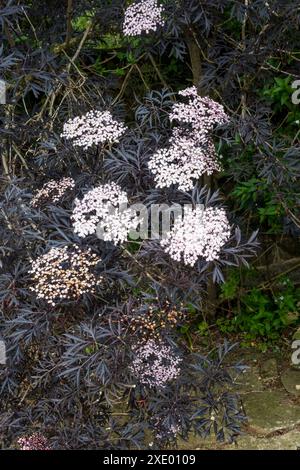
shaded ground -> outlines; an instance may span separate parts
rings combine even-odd
[[[240,351],[239,354],[244,353],[244,363],[250,367],[238,380],[237,387],[241,396],[248,421],[241,436],[235,444],[229,444],[217,443],[214,438],[202,439],[191,437],[188,442],[181,442],[180,449],[252,449],[265,450],[272,449],[283,450],[287,449],[294,450],[300,449],[300,370],[291,364],[290,360],[292,351],[286,350],[276,354],[268,354]]]

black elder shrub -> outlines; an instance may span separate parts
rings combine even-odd
[[[1,107],[1,154],[2,168],[0,210],[0,333],[5,343],[7,362],[0,366],[0,448],[102,449],[173,448],[192,433],[205,437],[212,433],[220,440],[236,440],[246,419],[233,385],[244,366],[230,357],[233,346],[224,341],[210,348],[192,348],[183,331],[191,320],[190,305],[206,316],[214,307],[211,302],[212,287],[224,281],[228,267],[246,266],[257,250],[257,227],[249,222],[247,210],[237,218],[225,195],[230,183],[254,174],[266,178],[286,212],[284,224],[298,231],[295,201],[283,188],[289,185],[295,195],[298,140],[284,141],[290,150],[282,150],[268,106],[255,90],[272,74],[268,59],[276,49],[291,47],[299,24],[294,2],[252,2],[247,8],[243,2],[164,1],[162,14],[153,8],[154,25],[139,32],[144,23],[135,21],[125,31],[124,20],[129,7],[125,1],[90,1],[78,1],[72,10],[58,16],[56,1],[32,8],[31,2],[10,1],[0,10],[1,28],[0,72],[7,85],[7,103]],[[149,214],[153,206],[160,206],[160,222],[153,233],[153,217],[146,220],[147,237],[133,237],[131,230],[140,229],[133,208],[140,206]],[[182,221],[168,208],[187,207]],[[254,145],[255,158],[245,160],[249,143]],[[168,234],[164,233],[164,215],[170,223]],[[164,72],[164,67],[170,71],[176,61],[178,73]],[[126,210],[120,211],[119,202],[127,202]],[[111,74],[110,63],[119,71]],[[218,182],[225,178],[224,189]]]

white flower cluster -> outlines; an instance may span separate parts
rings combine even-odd
[[[203,258],[207,261],[212,261],[218,259],[219,253],[222,247],[230,237],[230,226],[224,209],[209,207],[205,209],[199,206],[194,209],[187,207],[185,211],[183,219],[177,218],[172,229],[161,242],[165,252],[169,254],[171,258],[177,261],[183,261],[185,265],[194,266],[199,257]]]
[[[102,260],[92,253],[90,249],[84,250],[75,245],[70,246],[65,246],[61,248],[53,248],[47,253],[41,256],[34,261],[29,272],[33,275],[32,278],[35,284],[31,289],[36,294],[37,298],[44,300],[51,305],[54,306],[62,301],[69,300],[77,300],[83,293],[93,293],[97,284],[102,284],[102,277],[96,277],[92,270],[97,263]]]
[[[172,134],[167,148],[159,149],[151,158],[149,162],[149,167],[155,178],[157,187],[168,187],[173,184],[178,184],[178,189],[185,190],[193,189],[193,181],[197,179],[205,173],[209,175],[216,171],[220,171],[220,166],[217,160],[215,149],[210,133],[216,124],[222,124],[228,121],[228,117],[224,111],[223,107],[219,104],[207,97],[201,98],[197,93],[196,87],[191,87],[178,93],[185,97],[188,97],[188,103],[176,103],[173,107],[172,111],[169,116],[171,121],[176,121],[179,125],[173,128]]]
[[[129,231],[138,227],[139,219],[134,211],[127,207],[128,203],[128,198],[126,193],[116,183],[109,183],[95,188],[86,193],[82,200],[75,199],[75,206],[72,215],[74,230],[80,237],[84,237],[88,235],[97,233],[98,237],[106,241],[111,241],[116,244],[126,241]]]
[[[143,0],[134,3],[127,8],[125,12],[125,16],[123,26],[123,34],[126,36],[139,36],[144,32],[148,34],[151,31],[156,31],[158,26],[163,26],[164,22],[162,17],[163,7],[158,5],[156,0]]]
[[[113,143],[118,142],[120,137],[125,133],[126,127],[121,123],[115,120],[109,111],[104,111],[92,110],[82,116],[78,116],[69,120],[64,124],[62,137],[73,141],[73,145],[81,147],[86,150],[92,146],[105,143]]]
[[[220,171],[221,167],[216,159],[214,146],[211,140],[201,144],[190,135],[175,128],[172,136],[169,142],[169,147],[160,149],[153,155],[149,161],[149,167],[155,178],[156,187],[162,188],[177,184],[179,189],[183,191],[192,189],[194,184],[193,181],[199,178],[205,173],[209,175],[216,171]]]
[[[58,181],[54,180],[51,180],[45,184],[43,186],[35,195],[31,200],[31,204],[33,207],[37,207],[41,205],[46,202],[50,202],[54,203],[58,202],[67,191],[74,189],[75,185],[75,181],[71,178],[65,177]]]
[[[179,95],[188,98],[188,103],[175,103],[169,116],[171,121],[177,121],[181,124],[189,124],[196,140],[199,142],[205,142],[215,125],[220,124],[224,124],[229,121],[229,118],[225,112],[223,106],[208,97],[203,97],[199,96],[196,87],[193,86],[179,92]]]
[[[180,364],[182,360],[169,345],[161,341],[156,342],[151,339],[144,343],[143,343],[135,348],[135,353],[136,355],[132,363],[130,368],[132,372],[141,384],[151,387],[165,387],[167,383],[175,379],[180,373]]]

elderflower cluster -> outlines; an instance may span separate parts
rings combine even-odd
[[[220,171],[221,167],[216,159],[214,146],[211,140],[201,144],[191,136],[175,128],[172,136],[169,142],[169,147],[160,149],[153,155],[149,162],[149,167],[155,179],[156,187],[162,188],[177,184],[179,189],[183,191],[192,189],[193,185],[193,181],[199,178],[205,173],[209,175],[216,171]]]
[[[164,26],[164,21],[162,17],[163,7],[158,5],[156,0],[143,0],[134,3],[127,8],[125,12],[123,27],[123,34],[126,36],[139,36],[144,32],[147,34],[152,31],[156,31],[158,26]]]
[[[183,261],[185,265],[194,266],[197,260],[202,257],[207,261],[212,261],[218,259],[220,251],[223,246],[230,237],[230,226],[224,209],[211,207],[204,209],[198,206],[194,209],[187,207],[183,219],[177,218],[172,229],[161,242],[165,252],[169,254],[171,258],[177,261]]]
[[[173,184],[177,184],[179,189],[185,191],[193,188],[193,181],[196,180],[205,173],[209,175],[216,171],[220,171],[221,168],[217,158],[214,145],[210,135],[213,129],[216,124],[223,124],[228,121],[228,117],[224,111],[223,106],[206,97],[203,98],[198,95],[196,87],[190,87],[178,93],[188,99],[188,103],[177,103],[173,106],[172,111],[169,116],[170,120],[179,123],[173,129],[168,148],[159,149],[150,159],[149,164],[149,168],[153,174],[156,182],[156,187],[168,187]]]
[[[29,272],[33,275],[32,278],[35,284],[31,289],[36,295],[38,299],[42,299],[53,306],[63,301],[70,300],[77,300],[83,293],[93,293],[96,286],[102,282],[102,277],[96,277],[92,270],[101,260],[97,255],[92,253],[90,249],[83,250],[75,245],[67,246],[57,248],[53,248],[47,253],[41,256],[34,261]]]
[[[74,146],[79,146],[86,150],[94,145],[106,143],[113,143],[118,142],[120,137],[125,133],[126,127],[121,123],[115,120],[109,111],[104,111],[92,110],[82,116],[78,116],[69,120],[64,125],[62,135],[60,136],[72,141]]]
[[[201,142],[206,140],[209,134],[217,124],[224,124],[229,121],[229,118],[225,112],[223,106],[208,97],[203,97],[199,96],[196,87],[193,86],[179,92],[179,95],[188,98],[188,103],[175,103],[169,116],[171,121],[177,121],[181,124],[189,124],[197,141]]]
[[[128,203],[128,198],[126,193],[115,183],[109,183],[95,188],[86,193],[82,200],[76,199],[72,216],[74,231],[81,237],[86,237],[87,235],[97,233],[98,237],[106,241],[111,241],[115,244],[125,241],[130,231],[138,227],[139,219],[134,211],[127,207]]]
[[[151,387],[163,387],[167,385],[167,383],[177,378],[180,372],[180,364],[182,360],[169,345],[160,341],[157,342],[150,338],[146,343],[142,343],[135,348],[135,357],[130,368],[133,374],[141,384]]]
[[[20,438],[17,441],[20,447],[20,450],[30,451],[33,450],[50,450],[50,447],[48,441],[46,437],[38,433],[37,433],[32,434],[32,435]]]
[[[34,196],[31,201],[31,205],[34,207],[40,206],[46,202],[50,202],[54,203],[58,202],[67,191],[75,188],[75,182],[72,178],[66,177],[58,181],[54,180],[51,180],[45,184],[43,186]]]

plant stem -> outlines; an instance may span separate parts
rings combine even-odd
[[[193,83],[197,88],[198,92],[200,92],[200,82],[202,75],[202,66],[199,47],[198,46],[196,41],[192,33],[189,33],[186,37],[186,41],[190,57],[191,66],[193,77]]]
[[[68,0],[67,9],[67,22],[66,41],[66,47],[68,47],[72,34],[73,29],[72,28],[72,20],[73,4],[73,0]]]

